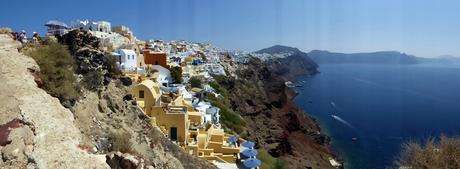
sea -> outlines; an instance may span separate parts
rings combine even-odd
[[[378,169],[395,168],[394,162],[400,153],[402,143],[410,141],[420,142],[429,138],[438,138],[442,135],[455,136],[460,134],[460,65],[448,64],[383,65],[370,64],[322,64],[319,68],[320,73],[312,76],[302,76],[297,78],[296,83],[304,86],[296,89],[300,94],[295,98],[295,102],[318,121],[324,133],[331,137],[331,144],[334,151],[345,160],[345,169]]]

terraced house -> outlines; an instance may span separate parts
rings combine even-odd
[[[186,152],[203,158],[211,162],[230,163],[235,163],[239,158],[240,147],[237,142],[230,142],[228,138],[233,137],[223,131],[224,130],[211,123],[204,123],[204,115],[200,112],[195,110],[191,101],[184,99],[180,92],[163,87],[159,84],[151,80],[144,80],[132,89],[132,93],[136,101],[138,106],[145,114],[151,118],[151,122],[160,127],[164,134],[178,145],[184,148]]]

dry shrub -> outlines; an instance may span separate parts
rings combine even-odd
[[[84,78],[83,79],[81,83],[83,87],[90,91],[96,91],[102,86],[103,86],[104,77],[102,73],[101,72],[96,70],[97,71],[91,71],[83,75]]]
[[[451,137],[441,136],[438,142],[434,139],[427,139],[424,144],[420,144],[415,142],[410,142],[403,144],[401,154],[399,158],[395,163],[401,168],[403,167],[415,169],[439,169],[443,168],[448,169],[454,169],[460,168],[460,137]]]
[[[113,151],[119,151],[123,153],[133,153],[134,151],[133,146],[130,140],[131,138],[131,134],[127,132],[112,132],[109,138],[110,139],[112,144],[111,149]]]

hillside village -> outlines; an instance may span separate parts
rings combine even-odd
[[[258,168],[265,165],[258,158],[258,153],[266,153],[257,151],[260,146],[257,140],[248,140],[255,137],[249,134],[257,131],[246,131],[244,122],[233,122],[237,121],[244,121],[242,116],[228,111],[226,107],[218,102],[227,102],[229,93],[221,84],[225,78],[239,79],[239,66],[251,64],[255,62],[251,58],[256,57],[266,60],[277,58],[285,58],[293,53],[278,54],[256,53],[224,50],[205,43],[195,43],[184,41],[165,41],[157,39],[144,41],[137,39],[133,32],[126,26],[112,26],[110,22],[104,21],[74,20],[68,25],[62,22],[53,20],[44,24],[47,29],[47,36],[35,36],[31,39],[25,37],[26,32],[17,32],[13,33],[14,38],[25,46],[36,43],[40,43],[39,39],[53,39],[69,46],[69,50],[75,55],[78,65],[77,72],[88,72],[104,69],[104,64],[97,64],[92,62],[108,62],[103,59],[96,60],[102,56],[109,56],[114,59],[116,66],[121,72],[120,82],[128,87],[130,94],[124,96],[123,100],[130,101],[137,111],[142,112],[150,125],[157,127],[163,136],[182,149],[185,153],[205,160],[212,163],[219,168]],[[75,107],[70,110],[77,111],[83,105],[82,101],[60,101],[66,107]],[[338,168],[342,165],[335,160],[333,156],[319,157],[330,163],[331,168]],[[103,84],[110,88],[111,75],[105,71],[101,80]],[[95,43],[91,36],[96,37],[98,41],[96,46],[104,53],[92,49]],[[308,133],[313,137],[324,137],[312,129]],[[284,154],[283,150],[278,150],[275,154]],[[91,55],[89,59],[81,55]],[[89,98],[92,94],[87,94],[84,98]],[[301,126],[302,130],[310,130]],[[325,147],[327,143],[320,141]],[[89,133],[94,129],[87,129]],[[329,150],[322,150],[327,154]],[[95,80],[89,83],[97,83]],[[275,165],[271,161],[269,165]],[[266,146],[271,145],[270,141]],[[75,42],[76,37],[79,41]]]
[[[151,118],[151,123],[160,127],[164,134],[174,142],[192,154],[203,158],[225,168],[232,168],[230,164],[234,164],[241,159],[240,153],[253,148],[253,142],[247,141],[248,146],[244,148],[239,145],[246,141],[224,132],[219,121],[220,117],[218,108],[200,98],[205,91],[218,95],[215,91],[207,82],[212,81],[213,76],[227,76],[224,67],[219,63],[224,51],[220,50],[208,44],[192,43],[184,41],[176,41],[166,42],[159,40],[142,41],[137,39],[127,26],[117,26],[111,27],[111,22],[101,21],[95,22],[75,20],[70,26],[58,21],[50,21],[45,24],[48,28],[48,36],[61,37],[73,30],[80,30],[89,31],[93,35],[101,40],[103,48],[117,59],[119,69],[137,83],[131,91],[136,104],[145,114]],[[179,68],[180,77],[173,77],[171,71],[178,71],[174,68]],[[200,82],[192,86],[187,86],[192,78]],[[258,165],[252,167],[256,167],[261,164],[254,156],[250,156]]]

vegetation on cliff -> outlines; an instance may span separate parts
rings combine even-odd
[[[220,120],[224,128],[228,131],[232,131],[236,133],[241,134],[243,133],[246,127],[246,123],[239,114],[238,114],[231,109],[230,100],[228,97],[228,93],[227,89],[226,89],[219,84],[219,83],[223,83],[223,81],[227,78],[223,76],[215,76],[216,81],[210,82],[210,86],[214,88],[220,95],[219,97],[215,97],[215,96],[211,94],[207,94],[206,97],[209,102],[214,106],[218,107],[220,110]]]
[[[420,169],[455,168],[460,168],[460,162],[458,157],[460,157],[460,137],[451,137],[442,136],[439,140],[432,139],[428,139],[422,144],[415,142],[411,142],[405,143],[402,147],[402,151],[399,159],[395,162],[398,167],[408,167]]]
[[[58,98],[62,102],[75,100],[78,96],[78,92],[76,84],[76,79],[73,72],[76,65],[72,57],[69,52],[65,46],[57,43],[49,41],[50,42],[31,49],[25,52],[25,53],[36,61],[40,68],[40,74],[38,75],[43,82],[43,89],[53,96]]]

